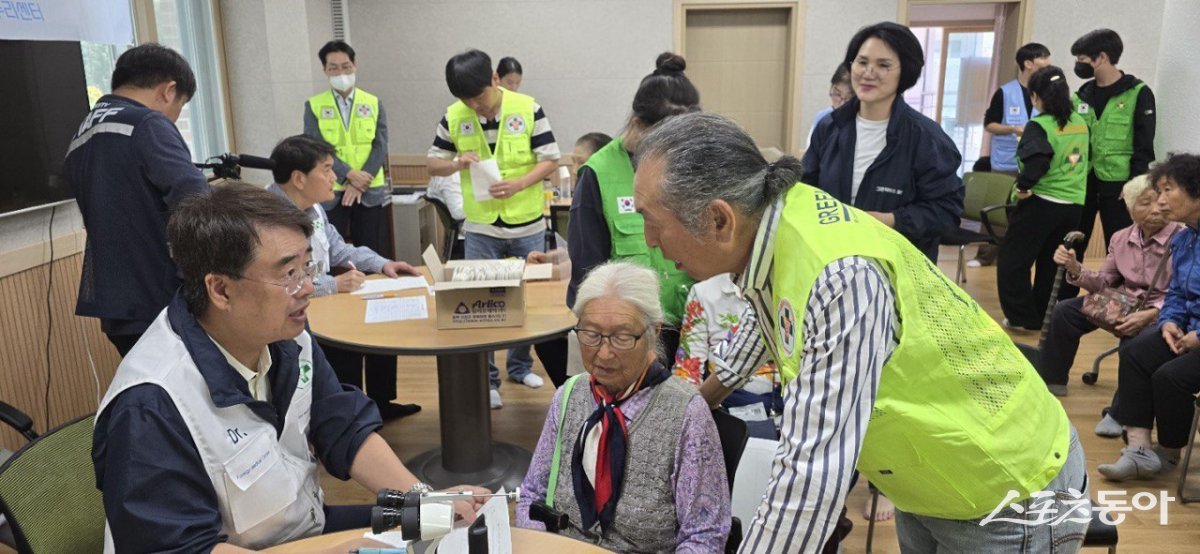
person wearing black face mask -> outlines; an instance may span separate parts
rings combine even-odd
[[[1154,95],[1146,83],[1116,68],[1123,51],[1123,44],[1119,35],[1110,29],[1098,29],[1085,34],[1072,45],[1070,53],[1076,57],[1074,72],[1080,79],[1090,79],[1082,85],[1072,99],[1076,111],[1087,123],[1090,129],[1090,170],[1088,176],[1086,200],[1079,229],[1086,233],[1083,245],[1076,250],[1081,261],[1094,228],[1096,214],[1100,216],[1106,245],[1115,232],[1133,224],[1120,196],[1123,184],[1133,177],[1146,173],[1150,162],[1155,159],[1153,144],[1156,127],[1156,112]],[[1073,287],[1063,293],[1064,298],[1074,297],[1079,290]]]

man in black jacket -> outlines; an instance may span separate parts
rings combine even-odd
[[[1082,247],[1076,249],[1081,260],[1094,228],[1097,212],[1100,216],[1106,246],[1115,232],[1132,224],[1129,214],[1120,197],[1123,184],[1133,177],[1146,173],[1150,162],[1155,158],[1153,143],[1156,129],[1156,112],[1154,95],[1146,83],[1116,68],[1123,51],[1123,43],[1118,34],[1110,29],[1098,29],[1085,34],[1072,45],[1070,53],[1076,57],[1075,74],[1082,79],[1090,79],[1081,86],[1073,99],[1078,113],[1088,122],[1091,134],[1090,166],[1087,195],[1080,227],[1085,236]]]
[[[75,314],[100,318],[102,330],[123,357],[174,295],[181,282],[168,250],[166,231],[168,215],[185,197],[209,191],[205,175],[193,165],[188,147],[174,123],[196,90],[196,80],[186,60],[175,51],[157,44],[144,44],[125,51],[118,59],[112,75],[112,93],[101,97],[81,125],[69,146],[63,173],[76,198],[88,235]]]

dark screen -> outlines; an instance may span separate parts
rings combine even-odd
[[[0,66],[4,76],[0,80],[0,214],[71,198],[71,192],[62,179],[63,162],[69,143],[89,109],[80,43],[63,41],[40,41],[0,40]]]

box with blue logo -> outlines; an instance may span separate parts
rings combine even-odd
[[[438,329],[513,327],[523,326],[525,319],[525,281],[548,277],[552,266],[548,264],[526,264],[524,260],[451,260],[443,264],[432,246],[422,256],[434,282],[432,289],[436,297]]]

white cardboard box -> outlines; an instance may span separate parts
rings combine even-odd
[[[549,279],[553,268],[551,264],[526,264],[522,279],[457,282],[451,281],[456,269],[467,266],[489,264],[492,260],[451,260],[443,265],[433,247],[428,247],[422,256],[434,282],[432,289],[437,299],[437,329],[512,327],[523,326],[525,319],[525,280]]]

